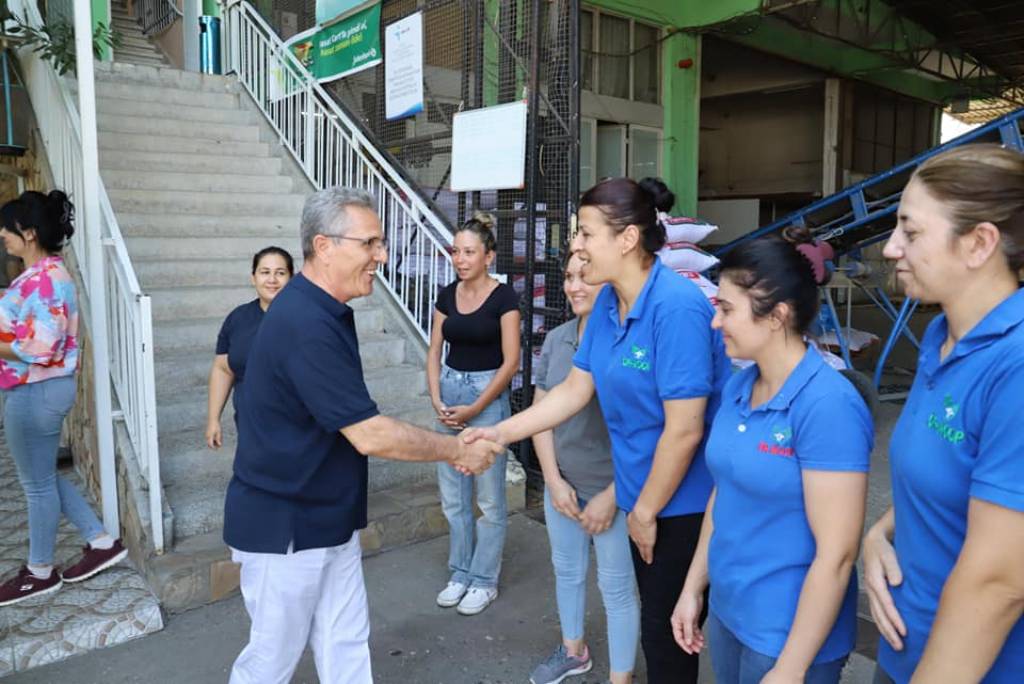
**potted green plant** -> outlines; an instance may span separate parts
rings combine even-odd
[[[10,12],[7,0],[0,0],[0,37],[6,45],[15,42],[29,47],[43,59],[50,61],[59,75],[63,75],[69,72],[75,73],[76,67],[75,38],[73,24],[63,17],[57,17],[37,27],[29,25],[25,19]],[[94,56],[99,59],[105,47],[115,48],[120,46],[121,36],[106,23],[98,22],[93,32],[92,41]]]

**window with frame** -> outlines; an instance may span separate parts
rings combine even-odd
[[[656,104],[660,103],[660,59],[661,29],[656,26],[632,19],[591,9],[585,9],[580,12],[581,83],[582,87],[602,95]]]

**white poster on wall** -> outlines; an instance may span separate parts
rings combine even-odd
[[[451,188],[453,192],[506,189],[522,189],[524,185],[527,121],[527,102],[521,101],[456,113],[453,118]]]
[[[422,12],[418,12],[387,26],[385,30],[385,57],[384,61],[385,83],[385,116],[388,121],[413,115],[423,110],[424,106],[423,91],[423,33]]]

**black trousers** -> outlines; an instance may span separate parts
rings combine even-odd
[[[641,603],[641,641],[646,663],[648,684],[697,684],[699,657],[685,653],[673,639],[670,619],[683,585],[698,542],[704,513],[696,513],[687,515],[659,518],[657,522],[657,535],[652,564],[648,565],[641,558],[635,545],[631,544],[633,562]],[[708,608],[705,595],[705,609],[700,621],[702,625]]]

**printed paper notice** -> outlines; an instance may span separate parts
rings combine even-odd
[[[411,116],[423,110],[423,32],[422,13],[418,12],[385,27],[385,114],[387,121]]]

